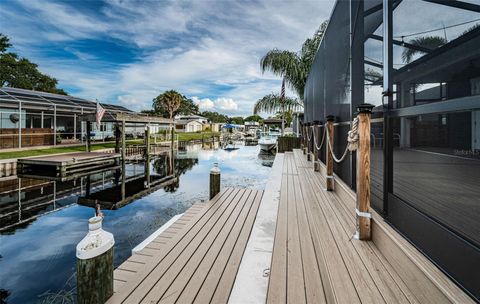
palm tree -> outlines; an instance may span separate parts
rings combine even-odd
[[[174,112],[178,110],[182,103],[183,97],[182,95],[174,90],[168,90],[170,91],[166,91],[158,96],[153,100],[153,106],[155,110],[162,108],[169,114],[169,118],[172,119],[173,117]]]
[[[303,103],[298,100],[298,99],[287,97],[284,98],[283,103],[281,97],[277,94],[272,93],[267,95],[260,99],[255,103],[253,113],[257,114],[261,112],[270,113],[275,113],[285,111],[294,111],[303,108]]]
[[[318,47],[325,32],[328,22],[324,21],[320,26],[312,38],[307,39],[302,45],[302,49],[298,52],[274,49],[270,51],[261,59],[260,64],[262,72],[270,71],[276,75],[283,77],[288,85],[297,93],[299,98],[303,101],[303,96],[305,84]]]
[[[410,40],[409,43],[410,44],[432,50],[441,46],[447,43],[447,41],[445,38],[437,36],[423,36],[425,37],[420,37]],[[406,63],[410,63],[415,55],[419,53],[426,53],[417,49],[405,48],[402,53],[402,60]]]
[[[182,103],[183,98],[184,98],[181,94],[174,90],[169,90],[157,96],[153,101],[153,107],[156,111],[162,108],[169,114],[170,121],[171,119],[172,121],[174,112],[178,110]],[[171,129],[171,152],[173,156],[174,127],[174,124],[172,122]],[[173,157],[170,157],[171,161],[173,161]]]

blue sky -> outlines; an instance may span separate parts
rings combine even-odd
[[[259,59],[271,48],[298,50],[305,39],[313,34],[323,20],[328,19],[334,0],[298,1],[222,1],[200,0],[188,2],[184,1],[128,1],[118,0],[100,1],[2,0],[0,4],[0,31],[10,37],[15,51],[39,64],[42,71],[57,78],[60,86],[76,96],[124,105],[135,110],[150,108],[152,99],[166,89],[175,89],[198,102],[202,110],[215,110],[232,115],[249,115],[256,100],[269,93],[280,91],[281,82],[278,77],[268,73],[262,74],[259,68]]]

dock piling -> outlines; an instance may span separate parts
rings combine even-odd
[[[371,239],[371,214],[369,213],[370,205],[370,153],[371,113],[374,105],[366,104],[357,106],[359,126],[358,124],[359,142],[357,153],[357,180],[356,221],[357,231],[354,237],[361,240],[367,240]]]
[[[96,216],[89,219],[88,223],[89,231],[85,238],[80,241],[76,248],[77,266],[76,264],[77,276],[77,302],[81,304],[104,304],[113,294],[113,252],[114,238],[112,234],[103,230],[102,225],[103,216]]]
[[[88,121],[86,123],[86,152],[91,152],[91,138],[90,136],[92,128],[91,127],[91,123],[92,122]],[[53,140],[56,141],[56,139]]]
[[[218,163],[214,163],[214,167],[210,170],[210,200],[217,195],[220,191],[220,182],[221,174],[219,166],[218,168]]]

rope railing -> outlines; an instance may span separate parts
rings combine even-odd
[[[351,129],[348,133],[347,138],[347,145],[341,157],[339,158],[336,156],[333,150],[332,143],[328,139],[327,144],[328,148],[331,154],[334,161],[338,163],[340,163],[344,161],[349,151],[350,151],[350,153],[356,150],[357,150],[358,146],[359,135],[358,134],[358,117],[355,117],[355,118],[352,123]],[[326,128],[327,137],[331,138],[329,133],[328,128]]]
[[[319,151],[321,150],[325,141],[326,133],[326,128],[324,128],[324,130],[321,143],[319,147],[318,143],[317,145],[317,141],[314,133],[313,137],[314,139],[314,144],[315,148]],[[314,129],[314,126],[311,126],[312,130]]]
[[[314,171],[322,171],[325,175],[325,191],[334,191],[335,178],[334,169],[334,162],[341,163],[345,160],[347,155],[356,151],[356,206],[355,210],[356,214],[356,230],[354,238],[361,240],[369,240],[371,236],[370,191],[370,162],[371,128],[371,113],[373,106],[368,104],[361,104],[357,106],[358,114],[353,120],[350,125],[346,140],[346,147],[340,157],[334,153],[334,116],[326,116],[326,125],[320,126],[324,128],[322,140],[319,145],[320,137],[320,131],[317,122],[312,126],[308,124],[304,127],[305,135],[303,138],[308,150],[307,159],[310,161],[312,153],[314,157]],[[319,151],[324,147],[325,137],[327,139],[324,171],[320,170]],[[373,141],[375,144],[375,138],[373,135]]]

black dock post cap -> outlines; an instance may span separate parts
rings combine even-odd
[[[357,107],[357,111],[360,113],[371,113],[373,108],[374,108],[374,105],[366,103],[362,104],[359,104]]]
[[[326,116],[326,120],[329,121],[335,121],[335,116],[331,115],[327,115],[329,116]]]

